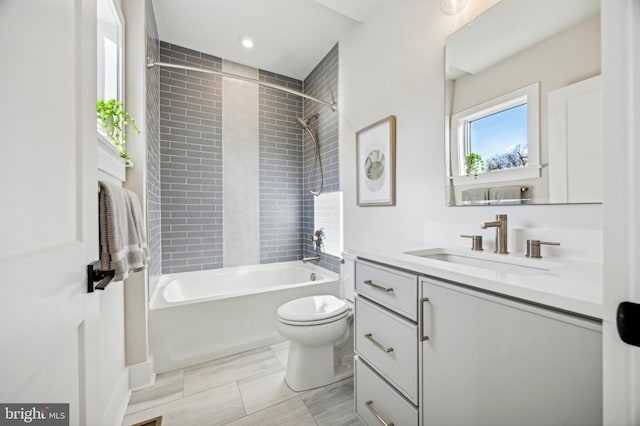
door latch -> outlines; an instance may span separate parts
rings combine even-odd
[[[620,337],[625,343],[636,346],[640,346],[640,304],[626,301],[619,304],[617,311],[617,328]]]

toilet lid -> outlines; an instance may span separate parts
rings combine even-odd
[[[345,313],[348,309],[348,305],[343,301],[331,295],[324,295],[320,296],[312,296],[296,299],[286,303],[279,307],[277,311],[278,316],[283,320],[301,322],[322,320],[334,317]]]

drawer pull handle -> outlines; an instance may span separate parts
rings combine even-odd
[[[425,336],[425,326],[424,321],[425,311],[424,303],[430,301],[428,297],[426,297],[420,300],[420,322],[419,326],[420,340],[422,342],[428,340],[429,340],[429,336]]]
[[[377,412],[373,406],[373,402],[374,401],[370,400],[364,403],[367,407],[380,423],[385,426],[394,426],[394,423],[388,421],[382,416]]]
[[[394,288],[390,287],[385,287],[375,283],[370,280],[367,280],[363,282],[365,284],[380,290],[387,292],[392,292]]]
[[[364,335],[364,337],[371,341],[373,344],[382,350],[387,353],[394,351],[393,347],[387,347],[382,344],[373,338],[373,337],[372,333],[368,333]]]

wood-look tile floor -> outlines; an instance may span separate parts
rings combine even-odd
[[[289,343],[285,342],[211,361],[191,367],[158,375],[154,385],[133,393],[122,426],[128,426],[162,415],[162,426],[247,425],[338,426],[363,425],[355,415],[353,401],[353,379],[349,378],[322,388],[301,392],[294,392],[285,384],[284,377]]]

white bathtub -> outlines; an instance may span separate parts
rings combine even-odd
[[[299,297],[322,294],[338,295],[339,286],[337,274],[315,265],[295,261],[291,262],[246,266],[163,275],[151,297],[149,314],[150,346],[156,372],[160,373],[188,366],[227,355],[282,341],[276,329],[276,310],[281,304]]]

